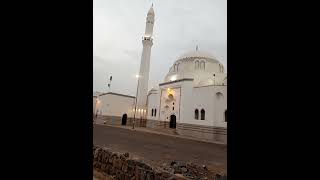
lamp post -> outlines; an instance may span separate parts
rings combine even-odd
[[[111,86],[112,76],[110,76],[109,78],[108,89],[109,87],[109,92],[111,92]]]
[[[134,113],[133,121],[132,125],[132,129],[134,129],[135,121],[135,117],[137,109],[137,99],[138,93],[139,81],[139,77],[141,76],[137,75],[136,76],[136,77],[138,80],[136,92],[135,104]]]
[[[94,117],[95,115],[94,119],[96,122],[97,118],[100,105],[99,94],[96,99],[95,112]]]

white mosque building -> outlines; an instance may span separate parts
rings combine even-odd
[[[194,51],[193,50],[182,55],[174,62],[169,71],[157,88],[148,89],[148,88],[151,48],[153,44],[153,37],[152,39],[154,20],[155,14],[152,6],[147,14],[145,34],[142,39],[143,46],[137,92],[137,98],[130,96],[111,92],[101,94],[95,97],[94,112],[99,114],[98,122],[104,122],[107,124],[130,125],[134,122],[135,126],[139,126],[157,129],[170,129],[178,134],[215,142],[227,143],[227,74],[223,65],[214,56],[209,53],[200,51],[197,46]]]

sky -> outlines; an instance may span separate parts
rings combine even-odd
[[[153,45],[151,50],[149,84],[149,88],[158,86],[164,79],[170,68],[180,55],[190,51],[194,51],[197,45],[200,51],[208,52],[218,59],[224,66],[227,70],[227,0],[122,0],[93,0],[93,91],[104,92],[112,91],[112,92],[135,96],[137,83],[135,75],[139,73],[139,69],[142,51],[142,39],[145,29],[145,24],[147,13],[153,2],[155,17],[153,36]],[[107,86],[110,76],[112,76],[111,89]]]

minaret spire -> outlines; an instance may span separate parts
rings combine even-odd
[[[153,28],[155,15],[153,7],[153,3],[149,10],[147,15],[146,22],[145,36],[151,37],[153,32]]]
[[[146,110],[147,106],[148,82],[149,80],[150,58],[151,56],[151,48],[153,44],[153,37],[152,39],[153,31],[153,27],[155,18],[155,14],[153,8],[153,3],[148,12],[146,20],[146,27],[145,32],[142,38],[142,41],[143,47],[141,59],[140,68],[138,79],[137,96],[136,103],[137,109],[139,109]]]

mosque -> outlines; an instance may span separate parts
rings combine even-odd
[[[153,88],[148,91],[151,48],[153,44],[153,30],[155,14],[152,6],[148,12],[146,20],[146,28],[142,40],[143,47],[139,74],[138,78],[137,95],[136,97],[111,92],[94,95],[94,114],[99,115],[96,121],[108,124],[112,124],[132,126],[133,125],[143,127],[152,128],[156,130],[166,129],[180,135],[193,137],[214,142],[227,143],[227,74],[223,65],[214,56],[209,53],[200,51],[198,45],[194,50],[181,55],[172,65],[167,74],[157,88]]]

